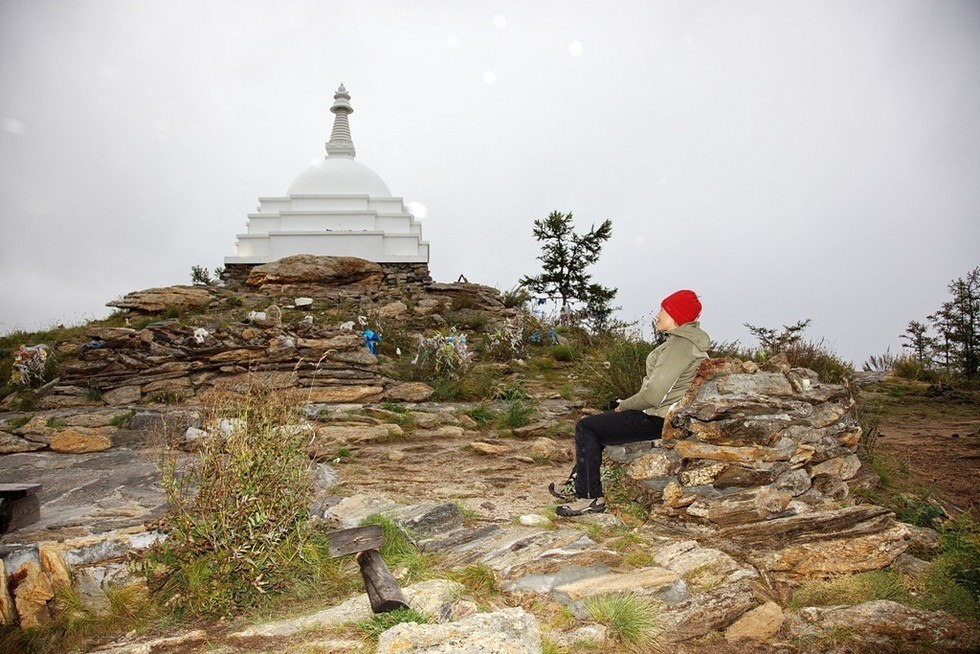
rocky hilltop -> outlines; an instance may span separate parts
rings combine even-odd
[[[291,397],[300,407],[320,482],[310,505],[316,515],[339,528],[353,527],[369,514],[386,514],[445,570],[478,564],[492,571],[501,598],[472,597],[459,583],[440,579],[404,585],[409,606],[431,617],[428,625],[402,624],[382,633],[376,645],[333,635],[332,627],[365,620],[372,612],[366,595],[334,599],[294,619],[190,631],[150,640],[132,636],[98,650],[104,652],[401,652],[505,652],[578,651],[582,643],[617,652],[607,628],[593,621],[586,607],[591,598],[617,593],[644,596],[657,607],[657,646],[667,651],[884,651],[898,646],[964,653],[980,646],[980,630],[945,613],[916,610],[886,600],[850,606],[791,608],[791,593],[805,581],[885,568],[920,575],[926,563],[912,556],[936,549],[935,533],[898,522],[890,511],[856,500],[855,490],[876,481],[856,456],[860,433],[849,388],[820,382],[812,371],[722,359],[706,360],[688,397],[670,414],[663,440],[607,449],[607,462],[623,474],[626,495],[605,514],[555,522],[545,483],[567,471],[573,422],[591,409],[538,383],[528,385],[537,408],[533,424],[514,429],[480,427],[468,414],[472,404],[432,402],[430,385],[397,378],[385,354],[373,351],[366,332],[446,330],[456,325],[474,340],[517,316],[495,289],[469,283],[437,284],[407,270],[395,281],[362,260],[296,258],[239,272],[223,286],[184,286],[135,292],[113,302],[129,324],[90,327],[79,342],[48,344],[59,359],[59,378],[44,386],[29,412],[7,397],[0,423],[0,484],[39,485],[35,518],[0,539],[0,620],[28,629],[53,619],[55,589],[69,583],[94,611],[107,606],[106,588],[140,582],[124,563],[163,536],[151,524],[166,509],[156,461],[161,450],[178,447],[192,457],[196,440],[215,433],[207,408],[257,385]],[[642,523],[627,515],[625,502],[646,508]],[[640,551],[627,556],[619,545],[625,532]],[[551,607],[565,607],[574,620],[555,621]],[[353,463],[331,457],[341,448],[353,453]],[[394,402],[412,417],[408,423],[391,410]]]

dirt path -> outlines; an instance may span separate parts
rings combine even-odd
[[[924,399],[906,399],[903,406],[883,413],[875,450],[907,469],[909,480],[902,482],[902,487],[922,495],[928,494],[957,509],[971,512],[974,518],[980,520],[980,411],[976,405],[950,405]]]

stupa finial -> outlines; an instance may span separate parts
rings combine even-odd
[[[334,102],[330,110],[335,116],[334,123],[330,139],[326,144],[327,156],[337,156],[355,158],[356,152],[352,140],[349,126],[348,115],[354,112],[350,104],[350,96],[342,82],[334,95]]]

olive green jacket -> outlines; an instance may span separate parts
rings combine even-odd
[[[665,417],[670,407],[682,398],[694,379],[698,368],[702,360],[708,357],[707,350],[710,345],[710,339],[697,322],[691,322],[680,326],[667,333],[667,340],[651,352],[646,359],[646,375],[639,390],[632,396],[621,401],[618,408],[622,410],[640,410],[650,415]]]

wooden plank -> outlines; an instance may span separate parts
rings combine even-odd
[[[360,553],[357,557],[368,596],[374,613],[390,612],[400,608],[410,608],[399,586],[378,551],[374,550],[369,550]]]
[[[0,483],[0,498],[6,498],[15,499],[23,497],[29,494],[36,494],[41,487],[41,484],[35,483],[22,484],[12,483]]]
[[[380,525],[370,525],[364,527],[360,527],[336,531],[327,534],[329,539],[329,552],[332,557],[378,549],[383,545],[383,533]]]

